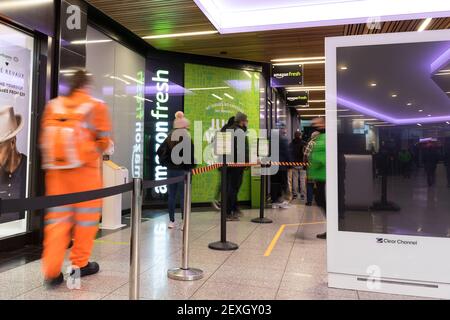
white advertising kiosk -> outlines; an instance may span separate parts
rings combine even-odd
[[[327,156],[327,211],[328,283],[330,287],[387,293],[442,298],[450,298],[450,218],[449,198],[450,194],[442,163],[437,161],[436,184],[427,183],[425,170],[420,161],[425,161],[423,154],[435,147],[440,150],[449,142],[450,118],[450,30],[381,34],[326,38],[326,96]],[[367,175],[374,175],[374,202],[379,200],[380,175],[387,177],[387,189],[389,200],[396,202],[399,208],[390,207],[389,203],[364,211],[354,212],[346,209],[344,188],[353,174],[345,174],[344,156],[349,154],[348,148],[352,148],[365,138],[352,131],[351,126],[345,131],[345,123],[350,116],[361,120],[377,131],[379,143],[386,149],[371,150],[383,159],[383,150],[389,150],[384,143],[390,141],[386,137],[404,136],[401,130],[409,130],[409,147],[422,154],[409,178],[395,173],[395,166],[390,166],[395,160],[395,152],[389,157],[389,168],[384,172],[382,162],[378,161],[378,176],[369,169]],[[421,145],[420,138],[426,138],[430,135],[441,143],[437,145]]]
[[[114,196],[108,197],[103,199],[102,222],[100,226],[101,229],[116,230],[126,225],[122,223],[122,193]],[[119,185],[123,184],[128,183],[129,179],[129,174],[127,168],[122,167],[109,160],[107,161],[103,161],[103,180],[105,188]]]

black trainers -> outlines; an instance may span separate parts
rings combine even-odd
[[[60,273],[56,278],[46,279],[44,281],[44,286],[48,289],[53,289],[57,287],[63,283],[64,281],[64,277],[62,273]]]
[[[92,275],[98,273],[100,269],[99,266],[100,265],[96,262],[88,262],[88,264],[84,267],[80,268],[80,277],[82,277]],[[72,270],[71,274],[72,276],[75,272],[75,270]]]
[[[326,231],[325,233],[319,234],[316,236],[317,238],[322,239],[326,239],[327,237]]]

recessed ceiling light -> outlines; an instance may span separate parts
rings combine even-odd
[[[423,110],[421,109],[419,109],[418,112],[423,112]]]
[[[321,60],[325,59],[325,56],[319,56],[317,57],[307,57],[289,58],[272,59],[269,61],[276,62],[283,62],[296,61],[300,61],[317,60]]]
[[[178,33],[168,34],[154,35],[141,37],[144,39],[154,39],[171,38],[184,37],[193,36],[197,36],[215,34],[219,32],[215,30],[212,30],[208,31],[190,32],[182,33]]]
[[[429,117],[431,117],[431,114],[426,115]]]
[[[373,82],[369,84],[371,85],[369,86],[373,87],[377,86],[377,83]]]
[[[450,72],[439,72],[434,74],[437,76],[446,75],[450,75]]]
[[[325,111],[325,108],[310,108],[306,106],[304,107],[296,107],[297,110],[312,111]]]
[[[104,43],[111,42],[114,40],[107,39],[104,39],[100,40],[79,40],[71,41],[71,44],[77,44],[75,45],[82,44],[89,44]]]
[[[274,63],[271,65],[275,66],[282,66],[297,65],[314,64],[325,64],[325,60],[319,60],[317,61],[302,61],[292,62]]]
[[[396,98],[397,96],[397,94],[392,94],[391,97]]]
[[[412,104],[413,103],[409,102],[408,101],[407,106],[411,106]]]
[[[418,123],[417,122],[417,126],[422,126],[422,124]]]
[[[450,125],[450,121],[445,121],[447,122],[445,123]]]
[[[340,70],[346,70],[349,68],[346,66],[342,66],[341,65]]]
[[[244,70],[244,72],[249,78],[253,78],[252,77],[251,73],[246,70]]]
[[[426,18],[421,24],[418,29],[417,31],[420,32],[424,31],[430,23],[432,19],[433,18]]]
[[[303,87],[300,86],[296,87],[290,87],[286,88],[286,91],[291,92],[311,91],[325,91],[325,86],[305,86]]]

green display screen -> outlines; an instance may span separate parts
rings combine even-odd
[[[185,64],[185,79],[184,86],[187,91],[184,100],[184,108],[185,116],[191,120],[191,131],[193,131],[193,121],[202,121],[203,131],[203,159],[199,166],[204,166],[214,161],[213,153],[214,149],[212,141],[215,131],[220,130],[227,121],[239,111],[248,115],[248,125],[249,129],[259,130],[260,124],[259,101],[259,77],[261,73],[234,69],[192,64]],[[216,198],[218,194],[220,179],[219,170],[210,172],[193,177],[192,188],[192,203],[209,202]],[[245,170],[243,181],[239,194],[239,201],[250,200],[251,195],[250,184],[250,170]]]

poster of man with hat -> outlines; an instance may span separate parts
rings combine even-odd
[[[27,157],[18,151],[17,146],[17,134],[24,128],[24,122],[21,116],[14,113],[13,107],[9,106],[0,107],[0,199],[16,199],[25,197],[26,185],[27,161]],[[3,223],[24,218],[24,213],[7,213],[0,216],[0,223]]]
[[[0,26],[0,33],[7,36],[0,38],[0,199],[21,199],[27,197],[28,169],[28,161],[30,144],[29,133],[29,121],[31,105],[31,81],[33,65],[32,55],[34,43],[32,37],[5,26]],[[9,232],[21,232],[22,224],[18,227],[12,223],[25,218],[25,212],[17,212],[13,213],[3,213],[0,217],[0,237],[13,235]],[[22,232],[27,231],[23,228]]]

